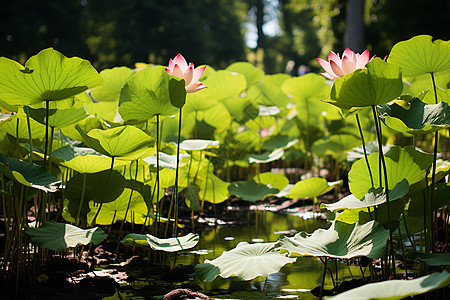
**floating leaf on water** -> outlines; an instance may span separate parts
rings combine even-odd
[[[32,241],[42,248],[47,248],[56,251],[61,251],[69,247],[74,247],[79,244],[85,245],[91,242],[98,244],[104,240],[105,236],[105,232],[98,227],[85,230],[69,224],[58,223],[53,221],[48,222],[44,222],[42,226],[38,228],[24,227],[25,232],[31,237]]]
[[[211,261],[206,259],[204,264],[199,264],[195,267],[196,275],[203,281],[211,282],[218,276],[225,278],[235,275],[241,280],[251,280],[260,276],[267,278],[271,274],[279,272],[284,265],[295,262],[296,258],[289,258],[279,253],[274,247],[275,243],[264,243],[250,244],[246,242],[240,242],[235,248],[229,251],[224,251],[221,256]]]
[[[127,234],[121,242],[122,243],[129,246],[140,246],[149,247],[154,250],[159,250],[167,252],[175,252],[192,248],[198,244],[199,240],[199,235],[197,234],[190,233],[184,236],[161,239],[149,234],[140,234],[130,233],[132,234]]]

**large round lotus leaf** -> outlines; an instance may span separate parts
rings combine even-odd
[[[197,121],[201,121],[213,127],[217,131],[222,131],[227,130],[230,126],[231,120],[231,116],[227,109],[222,103],[218,103],[218,104],[211,108],[210,109],[199,112],[197,116]]]
[[[361,144],[361,140],[353,135],[349,134],[337,134],[325,137],[317,140],[312,144],[311,148],[311,152],[315,155],[319,157],[330,156],[336,159],[345,159],[346,155],[346,151],[350,150],[354,147],[356,147]]]
[[[256,67],[252,64],[248,62],[235,62],[227,67],[226,70],[244,75],[246,79],[247,85],[248,86],[250,86],[256,83],[263,78],[265,74],[263,70],[260,68]]]
[[[449,252],[443,253],[426,253],[416,252],[412,252],[408,254],[408,259],[413,260],[419,260],[425,262],[427,265],[432,266],[446,266],[450,265],[450,254]]]
[[[333,221],[329,229],[318,229],[310,235],[305,232],[299,232],[293,237],[280,236],[276,248],[285,250],[295,256],[308,256],[340,258],[341,259],[365,256],[375,259],[382,257],[384,254],[387,240],[389,236],[389,231],[376,221],[371,221],[361,225],[360,223],[349,224],[338,221]]]
[[[35,164],[31,162],[27,162],[0,154],[0,172],[7,177],[27,186],[42,190],[46,192],[56,192],[61,182],[51,173],[46,170],[43,166]]]
[[[241,97],[229,98],[222,101],[222,102],[229,112],[233,119],[237,120],[239,122],[244,123],[251,119],[255,119],[259,114],[259,110],[256,105],[251,103],[251,99],[247,97]]]
[[[0,124],[1,130],[7,133],[11,136],[20,140],[24,142],[29,142],[29,134],[27,120],[26,116],[21,109],[17,114],[10,116],[4,123]],[[34,140],[42,140],[45,136],[45,126],[30,118],[30,123],[32,138]]]
[[[274,247],[276,243],[264,243],[250,244],[246,242],[240,242],[235,248],[229,251],[224,251],[221,256],[211,261],[206,259],[204,263],[196,265],[195,269],[196,273],[200,280],[208,282],[212,281],[218,276],[225,278],[232,276],[236,276],[241,280],[251,280],[260,276],[266,278],[271,274],[279,272],[284,265],[295,262],[296,258],[289,258],[280,254]]]
[[[203,150],[209,148],[218,148],[220,142],[216,140],[209,140],[194,139],[190,140],[185,140],[180,143],[179,147],[183,150],[191,150],[189,151],[196,150]]]
[[[0,74],[0,99],[11,105],[23,105],[38,104],[44,101],[57,101],[71,98],[92,88],[102,84],[102,78],[92,66],[89,61],[76,57],[68,58],[59,52],[51,48],[40,51],[37,55],[30,58],[23,66],[12,60],[2,57],[0,59],[0,68],[2,71]]]
[[[142,154],[149,145],[152,140],[151,137],[141,130],[133,126],[121,126],[105,130],[95,129],[91,130],[86,134],[78,125],[76,128],[83,138],[83,142],[88,146],[99,152],[108,156],[125,158],[130,157],[130,160],[134,160]]]
[[[248,156],[248,162],[251,163],[266,163],[280,159],[284,154],[284,150],[279,148],[269,152],[265,152],[261,154],[252,154]]]
[[[275,75],[267,75],[259,82],[248,89],[247,96],[255,100],[257,104],[268,106],[274,106],[285,107],[290,101],[289,97],[285,94],[281,88],[282,85],[285,80],[291,76],[286,77],[282,74],[277,74]]]
[[[151,67],[139,71],[129,79],[121,90],[119,104],[119,112],[124,121],[146,121],[157,115],[164,116],[170,116],[178,113],[180,108],[184,105],[186,96],[185,84],[184,80],[168,74],[163,67]]]
[[[326,101],[342,109],[350,109],[354,107],[363,107],[380,105],[393,100],[400,96],[403,89],[403,85],[400,68],[398,66],[387,63],[378,58],[375,58],[366,65],[366,69],[359,69],[342,77],[337,78],[334,83],[331,91],[330,98]]]
[[[140,234],[130,233],[132,234],[127,234],[121,242],[122,243],[129,246],[138,246],[149,247],[154,250],[158,250],[168,252],[176,252],[192,248],[198,244],[199,240],[199,235],[197,234],[190,233],[184,236],[168,238],[163,239],[153,236],[149,234]]]
[[[255,182],[264,184],[270,187],[277,189],[281,192],[289,183],[289,179],[284,176],[283,174],[279,173],[265,172],[254,176],[253,179]]]
[[[61,161],[60,164],[66,167],[74,170],[81,174],[86,173],[96,173],[104,171],[110,169],[112,161],[112,157],[103,156],[96,154],[87,154],[85,155],[79,155],[74,157],[69,160]],[[114,165],[116,167],[122,165],[128,165],[130,161],[119,160],[115,160]],[[57,158],[61,159],[63,157],[57,154],[52,153],[52,159]]]
[[[396,102],[388,103],[377,107],[381,118],[386,126],[397,131],[404,132],[411,134],[424,134],[450,127],[450,107],[446,102],[441,102],[438,104],[427,104],[414,97],[409,103],[407,110]]]
[[[411,195],[411,199],[408,210],[409,215],[417,217],[423,216],[425,210],[429,212],[430,208],[431,186],[422,192]],[[433,200],[433,211],[436,211],[447,205],[449,201],[450,185],[445,183],[438,183],[434,185]]]
[[[218,204],[216,203],[221,203],[228,199],[228,197],[230,194],[229,189],[230,183],[223,181],[212,173],[208,173],[206,177],[199,179],[195,181],[200,186],[199,196],[200,200],[205,201],[209,201],[207,202]]]
[[[87,114],[97,117],[97,118],[105,120],[111,123],[116,122],[116,123],[122,121],[121,117],[118,113],[118,103],[116,102],[93,102],[91,103],[83,105],[86,110]]]
[[[235,195],[239,197],[243,200],[254,202],[262,200],[269,195],[278,194],[279,190],[275,188],[270,188],[266,185],[261,183],[257,183],[253,180],[246,181],[239,181],[233,182],[229,185],[228,190],[230,194]]]
[[[282,86],[282,90],[287,94],[292,96],[295,101],[315,100],[317,101],[329,97],[330,87],[326,82],[326,78],[322,76],[317,74],[309,73],[303,76],[291,78],[285,81]]]
[[[327,182],[327,180],[323,178],[309,178],[300,181],[295,184],[290,191],[287,197],[294,198],[311,198],[319,196],[324,194],[332,190],[336,185],[340,185],[341,183],[340,181],[332,182]]]
[[[450,89],[442,89],[438,87],[436,87],[436,94],[433,88],[429,88],[426,92],[424,92],[417,96],[425,103],[428,104],[436,104],[436,97],[435,95],[437,95],[437,101],[440,102],[450,103]]]
[[[121,67],[117,67],[110,69],[101,70],[100,75],[103,79],[103,85],[102,85],[91,90],[91,95],[93,99],[98,102],[119,102],[120,91],[126,82],[135,72],[127,67],[123,66]]]
[[[74,247],[79,244],[86,245],[91,242],[95,244],[101,243],[105,237],[105,232],[98,227],[84,230],[69,224],[58,223],[53,221],[48,222],[44,222],[42,226],[38,228],[24,227],[25,232],[31,237],[32,241],[42,248],[50,249],[54,251],[61,251],[69,247]]]
[[[175,169],[177,166],[176,167],[177,161],[177,155],[170,155],[163,152],[159,152],[159,162],[157,162],[157,160],[156,155],[150,156],[143,159],[146,163],[150,165],[156,167],[159,163],[159,167]],[[185,158],[189,157],[189,154],[184,153],[180,153],[179,156],[179,167],[185,165],[187,160]]]
[[[55,128],[61,128],[73,124],[77,123],[87,117],[86,110],[82,107],[80,108],[58,109],[53,109],[49,110],[48,125]],[[32,118],[41,124],[45,125],[47,124],[46,117],[46,108],[39,108],[35,109],[28,107],[25,111]]]
[[[386,194],[386,190],[383,188],[376,188],[378,189],[373,189],[361,199],[356,198],[353,194],[347,196],[337,202],[329,204],[320,205],[330,211],[333,211],[347,209],[358,209],[371,207],[380,205],[387,202]],[[407,194],[409,190],[409,185],[406,179],[404,179],[395,186],[393,190],[389,191],[389,202],[400,198]]]
[[[113,201],[103,204],[96,220],[96,224],[101,225],[110,225],[118,221],[125,219],[125,213],[127,213],[126,217],[126,221],[136,224],[143,224],[148,211],[147,206],[141,194],[137,191],[133,191],[127,188]],[[87,215],[87,219],[89,224],[91,223],[98,210],[99,206],[90,201],[90,211]],[[126,211],[128,206],[128,212]],[[147,219],[148,222],[151,219]]]
[[[419,35],[405,41],[400,42],[394,45],[388,57],[388,62],[394,64],[401,66],[404,77],[411,77],[429,73],[436,73],[450,69],[450,42],[439,40],[432,41],[432,37],[428,35]]]
[[[413,146],[402,147],[394,146],[387,151],[384,156],[386,164],[389,188],[390,190],[394,188],[396,184],[406,178],[410,186],[410,193],[414,193],[425,188],[425,182],[421,183],[417,186],[414,185],[424,180],[428,169],[431,165],[433,160],[432,155],[415,150]],[[354,163],[348,175],[350,192],[360,199],[366,195],[372,187],[370,177],[365,159],[361,159]],[[369,163],[371,170],[374,184],[374,188],[380,187],[379,162],[379,157],[378,153],[373,153],[368,156]],[[384,186],[384,177],[382,169],[382,182]]]
[[[374,283],[370,283],[334,296],[327,296],[323,299],[332,300],[366,300],[379,299],[392,300],[408,298],[415,295],[421,294],[447,286],[450,284],[450,274],[445,270],[440,273],[435,273],[412,280],[392,280]]]
[[[207,110],[217,105],[218,101],[205,93],[203,90],[202,92],[188,93],[186,99],[186,103],[184,107],[183,108],[183,113],[187,113],[187,114],[200,111]]]
[[[104,195],[103,203],[105,203],[113,201],[121,195],[126,185],[126,180],[118,171],[114,170],[109,174],[110,170],[108,170],[97,173],[89,174],[76,174],[66,183],[65,196],[69,199],[81,199],[83,191],[83,177],[86,176],[86,179],[84,189],[84,199],[88,201],[92,200],[97,203],[102,202],[103,193]],[[104,189],[107,182],[106,190]]]
[[[299,141],[297,138],[288,136],[286,135],[279,134],[274,136],[270,136],[268,139],[263,142],[263,147],[269,149],[285,148],[289,148],[294,145],[299,143]]]
[[[245,77],[243,75],[232,72],[226,70],[222,70],[214,73],[207,77],[203,82],[208,88],[203,91],[204,96],[214,100],[219,101],[232,97],[237,97],[246,89],[247,85]]]

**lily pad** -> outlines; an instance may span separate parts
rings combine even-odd
[[[254,202],[262,200],[269,195],[278,194],[279,190],[275,188],[270,188],[266,185],[262,183],[257,183],[253,180],[249,180],[247,181],[240,181],[232,182],[228,188],[229,194],[235,195],[239,197],[243,200]]]
[[[340,258],[342,259],[363,256],[367,256],[374,259],[382,257],[384,254],[387,240],[389,236],[389,231],[376,221],[371,221],[361,225],[357,223],[349,224],[338,221],[333,221],[329,229],[318,229],[310,235],[305,232],[299,232],[293,237],[280,236],[276,248],[285,250],[294,256],[310,256]]]
[[[429,73],[436,73],[450,69],[450,42],[439,40],[432,41],[432,37],[428,35],[419,35],[405,41],[400,42],[394,45],[388,57],[387,62],[401,66],[404,77],[411,77]]]
[[[251,163],[266,163],[280,159],[284,154],[284,150],[279,148],[276,149],[270,152],[266,152],[262,154],[252,154],[248,156],[248,162]]]
[[[51,48],[40,51],[37,55],[30,58],[23,66],[12,60],[2,57],[0,59],[0,67],[2,71],[0,74],[0,98],[4,101],[11,105],[22,105],[39,104],[45,101],[58,101],[67,99],[84,92],[89,89],[102,84],[102,78],[92,66],[89,61],[76,57],[68,58],[59,52]]]
[[[214,280],[218,276],[225,278],[232,276],[236,276],[241,280],[251,280],[259,276],[266,278],[271,274],[279,272],[284,265],[295,262],[296,258],[290,258],[280,254],[275,248],[275,243],[262,243],[250,244],[246,242],[240,242],[235,248],[229,251],[224,251],[221,256],[211,261],[206,259],[204,264],[199,264],[195,267],[196,275],[203,281],[209,282]]]
[[[418,99],[415,98],[409,101],[408,110],[394,102],[378,106],[380,117],[387,126],[394,130],[411,134],[424,134],[450,127],[450,105],[442,101],[438,104],[426,104]]]
[[[360,300],[381,299],[391,300],[402,299],[415,295],[421,294],[447,286],[450,284],[450,274],[445,270],[440,273],[435,273],[412,280],[392,280],[368,284],[345,292],[335,296],[327,296],[323,299],[332,300],[347,300],[356,299]]]
[[[82,107],[80,108],[58,109],[52,109],[49,111],[48,124],[50,127],[57,128],[61,128],[69,125],[74,124],[82,120],[87,117],[86,110]],[[35,109],[28,107],[28,109],[24,111],[31,115],[29,116],[41,124],[46,125],[46,108],[39,108]]]
[[[334,83],[331,91],[330,98],[326,101],[342,109],[350,109],[354,107],[363,107],[380,105],[391,101],[399,97],[403,89],[403,85],[400,68],[398,66],[387,63],[378,58],[375,58],[366,65],[366,69],[359,69],[345,76],[337,78]]]
[[[170,155],[163,152],[159,152],[159,167],[165,168],[176,169],[177,155]],[[157,162],[156,155],[153,155],[142,159],[148,164],[155,167],[157,166]],[[178,166],[182,166],[187,162],[182,158],[186,158],[190,155],[185,153],[180,153],[179,155],[179,159],[180,165]]]
[[[32,187],[47,192],[56,192],[61,182],[51,173],[46,170],[43,166],[35,164],[31,162],[27,162],[0,154],[0,172],[8,177],[8,178],[13,179],[22,184],[26,186]]]
[[[190,233],[184,236],[161,239],[156,237],[149,234],[140,234],[130,233],[132,234],[127,234],[121,242],[123,244],[130,246],[138,246],[149,247],[154,250],[158,250],[168,252],[176,252],[192,248],[198,244],[199,240],[199,235],[197,234]]]
[[[310,197],[311,198],[319,196],[324,194],[332,190],[336,186],[341,184],[341,181],[329,182],[323,178],[309,178],[298,182],[293,186],[288,195],[288,197],[293,198],[306,198]]]
[[[79,244],[86,245],[91,242],[95,244],[101,243],[105,238],[105,232],[98,227],[85,230],[69,224],[58,223],[53,221],[48,222],[44,222],[42,226],[38,228],[24,227],[25,232],[31,237],[32,241],[42,248],[47,248],[56,251],[61,251],[69,247],[74,247]]]
[[[253,85],[264,77],[264,71],[260,68],[256,67],[252,64],[248,62],[235,62],[227,67],[226,70],[233,72],[239,73],[245,76],[248,87],[249,86]]]
[[[270,187],[275,188],[281,191],[289,184],[289,179],[281,173],[265,172],[254,176],[253,179],[255,182],[264,184]]]
[[[91,95],[95,101],[100,102],[117,102],[118,104],[121,89],[125,84],[128,79],[135,73],[132,69],[124,66],[120,67],[117,67],[110,69],[101,70],[100,75],[103,79],[103,85],[102,85],[91,90]]]

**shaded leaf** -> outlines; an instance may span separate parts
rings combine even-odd
[[[154,250],[159,250],[167,252],[176,252],[192,248],[196,246],[199,241],[199,235],[197,234],[190,233],[184,236],[161,239],[156,237],[149,234],[140,234],[130,233],[132,234],[127,234],[121,242],[122,243],[129,246],[140,246],[149,247]]]
[[[257,183],[253,180],[246,181],[239,181],[233,182],[229,185],[228,190],[230,194],[235,195],[241,198],[241,199],[253,202],[263,200],[266,196],[278,193],[280,191],[275,188],[270,188],[266,185],[261,183]]]

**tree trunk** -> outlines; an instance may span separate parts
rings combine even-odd
[[[364,13],[364,0],[347,0],[346,13],[346,26],[344,36],[344,46],[349,48],[354,51],[359,53],[365,50],[364,33],[364,19],[363,21]]]

